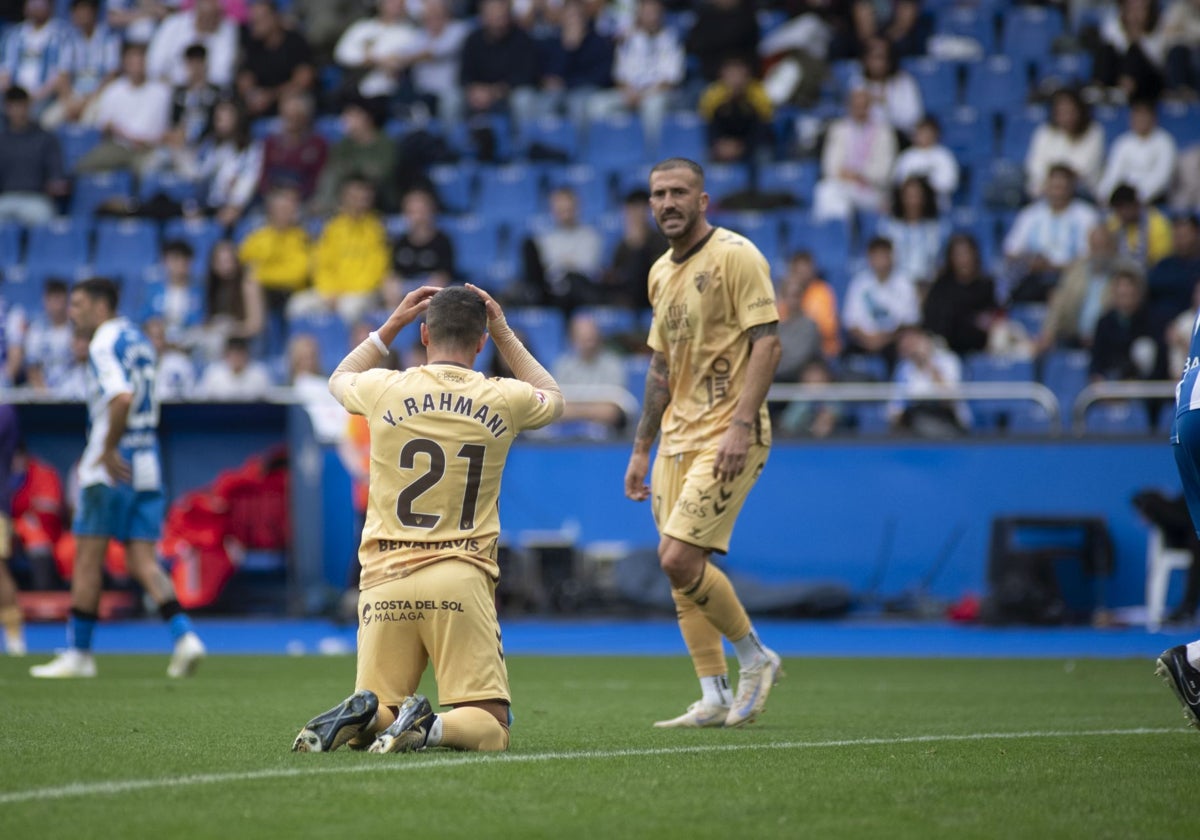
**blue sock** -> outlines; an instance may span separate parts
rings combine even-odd
[[[173,599],[161,605],[159,609],[160,615],[167,623],[173,639],[177,641],[184,635],[194,630],[189,617],[182,609],[178,601]]]
[[[86,652],[91,652],[93,634],[97,621],[97,615],[72,608],[70,612],[68,623],[68,647]]]

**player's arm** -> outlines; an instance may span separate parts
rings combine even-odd
[[[731,424],[721,439],[714,462],[713,475],[723,481],[729,481],[741,473],[745,466],[751,440],[759,419],[759,412],[774,378],[781,355],[781,344],[778,334],[778,322],[770,322],[749,327],[744,333],[751,344],[744,385],[737,402]]]
[[[565,407],[565,400],[555,379],[533,356],[524,346],[508,324],[498,303],[482,289],[469,283],[465,285],[484,300],[488,316],[488,329],[499,353],[512,371],[515,378],[527,383],[537,391],[544,394],[551,409],[552,420],[561,416]]]
[[[133,479],[130,465],[119,454],[119,443],[126,430],[128,416],[133,396],[131,392],[124,391],[115,394],[109,401],[106,408],[108,416],[108,428],[103,444],[100,460],[114,480],[127,483]]]
[[[650,450],[660,431],[663,416],[671,400],[667,360],[664,352],[656,351],[652,356],[647,375],[643,401],[643,410],[636,430],[634,443],[625,478],[625,492],[627,497],[636,501],[643,501],[649,497],[650,490],[645,481],[648,471]]]
[[[428,307],[430,300],[440,289],[430,286],[423,286],[409,293],[391,314],[385,323],[345,357],[332,374],[329,381],[330,392],[343,406],[353,413],[364,413],[350,394],[356,376],[374,367],[381,358],[388,355],[388,348],[403,328],[418,318]]]

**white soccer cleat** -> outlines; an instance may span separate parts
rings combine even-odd
[[[730,709],[728,706],[708,704],[702,699],[691,704],[685,713],[673,719],[658,721],[652,725],[656,728],[698,728],[723,727]]]
[[[172,678],[182,678],[192,675],[206,654],[206,648],[194,632],[188,632],[179,638],[174,647],[174,651],[166,674]]]
[[[94,678],[98,672],[92,654],[71,648],[60,653],[52,660],[46,664],[30,667],[30,675],[36,678],[65,679],[76,678]]]
[[[755,665],[741,670],[739,674],[737,694],[724,722],[725,727],[738,727],[752,722],[763,712],[770,690],[783,674],[780,656],[767,648],[765,658]]]

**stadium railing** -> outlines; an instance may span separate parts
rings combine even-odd
[[[1110,381],[1093,383],[1085,387],[1074,400],[1071,412],[1071,430],[1077,437],[1088,433],[1087,418],[1089,410],[1097,404],[1140,400],[1167,400],[1174,401],[1177,380],[1151,380],[1149,381]]]

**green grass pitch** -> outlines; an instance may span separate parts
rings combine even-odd
[[[349,694],[354,674],[352,658],[214,657],[192,681],[168,681],[163,657],[100,657],[100,678],[81,682],[34,681],[26,675],[30,660],[0,659],[0,837],[7,838],[484,838],[1195,838],[1200,836],[1200,733],[1185,727],[1174,697],[1153,675],[1151,661],[784,660],[788,671],[759,722],[742,730],[659,731],[650,722],[681,712],[697,691],[687,658],[511,658],[515,721],[511,752],[495,757],[435,751],[412,755],[377,756],[344,750],[328,755],[292,754],[290,742],[305,720]]]

